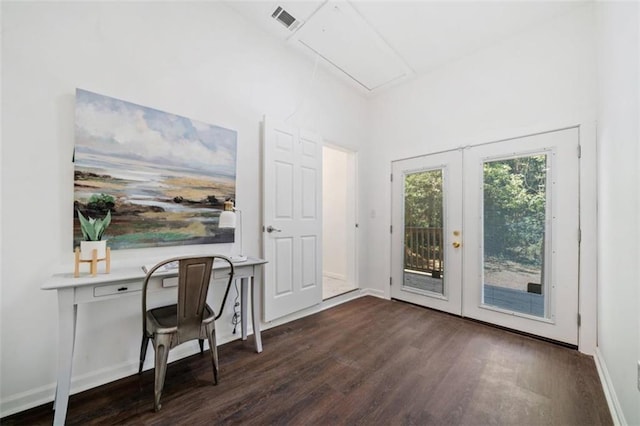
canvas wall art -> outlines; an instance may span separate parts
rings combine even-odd
[[[82,238],[77,211],[81,211],[84,216],[100,218],[110,211],[112,219],[104,237],[112,249],[118,249],[233,242],[233,229],[224,229],[217,227],[224,200],[235,199],[237,136],[236,131],[205,123],[83,90],[77,88],[75,113],[74,248]]]

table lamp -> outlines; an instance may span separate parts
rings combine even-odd
[[[243,262],[247,260],[247,256],[242,254],[242,219],[241,210],[234,207],[234,202],[229,200],[224,202],[224,211],[220,214],[218,227],[222,229],[238,229],[238,238],[240,245],[240,253],[236,255],[231,255],[229,258],[234,262]]]

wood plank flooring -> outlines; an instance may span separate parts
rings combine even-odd
[[[592,358],[570,349],[430,310],[399,302],[364,297],[322,312],[263,332],[264,353],[255,354],[251,336],[248,342],[235,341],[219,347],[221,372],[219,386],[212,386],[212,373],[208,354],[195,356],[169,364],[160,413],[153,412],[153,371],[127,378],[72,396],[66,424],[209,425],[241,424],[247,425],[611,425],[612,421]],[[1,420],[2,425],[48,425],[53,421],[52,404],[48,404]]]

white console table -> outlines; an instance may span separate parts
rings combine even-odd
[[[112,268],[110,274],[99,274],[95,277],[85,276],[74,278],[72,273],[54,275],[41,286],[42,290],[57,290],[59,315],[58,370],[57,385],[54,403],[54,425],[64,425],[69,399],[77,317],[77,304],[95,302],[132,295],[141,296],[142,285],[145,275],[141,266],[132,267]],[[252,292],[251,306],[256,352],[261,353],[262,347],[259,319],[255,309],[261,302],[262,268],[266,261],[262,259],[250,258],[244,262],[234,263],[235,279],[241,279],[241,328],[243,341],[247,339],[247,303],[249,288]],[[148,292],[166,291],[175,286],[176,280],[164,280],[178,275],[176,270],[169,272],[157,272],[149,283]],[[228,268],[225,261],[214,265],[212,280],[228,278]]]

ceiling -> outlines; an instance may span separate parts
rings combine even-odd
[[[229,1],[225,2],[249,21],[301,54],[314,57],[329,70],[343,77],[364,93],[375,93],[403,82],[484,48],[587,3],[586,1],[459,1],[455,0],[441,1],[347,1],[343,0],[283,1]]]

